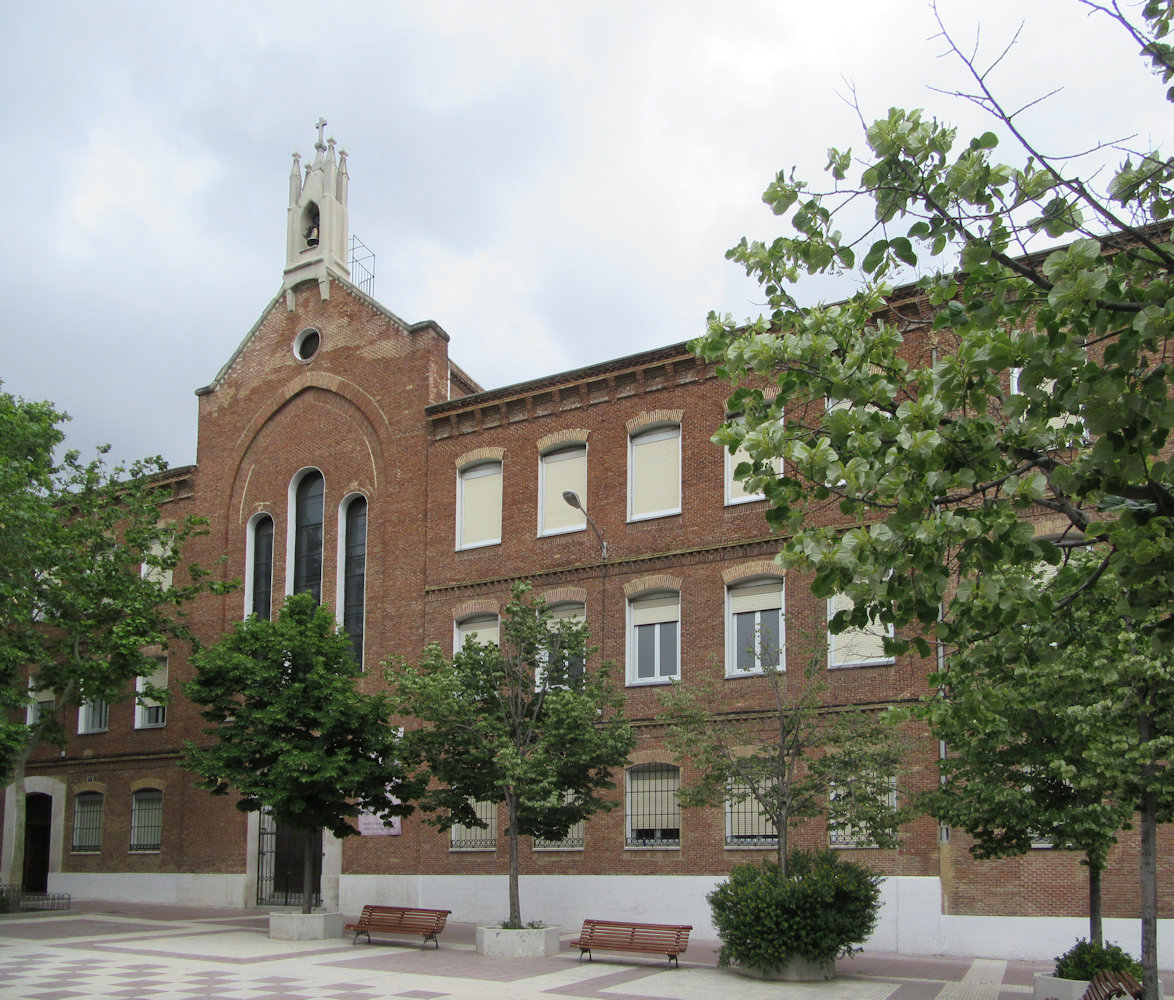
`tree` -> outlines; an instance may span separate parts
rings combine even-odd
[[[414,792],[399,766],[399,730],[390,724],[391,706],[387,693],[366,693],[355,682],[362,672],[350,651],[350,640],[326,607],[317,607],[310,594],[290,595],[275,621],[265,621],[251,615],[220,642],[195,657],[196,675],[184,687],[184,694],[203,709],[208,745],[186,744],[184,765],[202,778],[201,785],[214,795],[239,794],[236,807],[245,812],[268,810],[277,822],[308,834],[324,828],[340,838],[358,833],[350,821],[363,811],[384,818],[411,813]],[[313,842],[307,835],[304,842],[302,912],[310,913],[312,898]]]
[[[529,583],[516,583],[501,620],[500,644],[479,643],[470,636],[449,661],[437,644],[430,644],[417,668],[400,661],[388,665],[399,713],[419,719],[424,725],[405,734],[404,758],[422,779],[435,779],[419,799],[420,808],[436,816],[428,821],[444,831],[456,824],[483,829],[487,824],[475,812],[475,802],[504,804],[507,816],[509,917],[505,927],[521,928],[518,845],[522,834],[561,841],[573,826],[598,811],[614,807],[603,795],[615,786],[613,770],[625,765],[634,740],[607,666],[589,672],[581,669],[588,653],[586,624],[569,618],[554,619],[542,599],[532,598]]]
[[[817,598],[844,592],[854,605],[832,618],[832,632],[877,618],[896,627],[890,650],[929,654],[931,641],[954,649],[982,635],[1008,635],[1029,592],[1005,568],[1058,563],[1073,546],[1089,547],[1097,555],[1048,606],[1065,608],[1109,573],[1119,583],[1112,598],[1123,630],[1144,629],[1136,655],[1162,665],[1125,700],[1133,713],[1126,727],[1115,713],[1111,736],[1129,744],[1106,759],[1139,812],[1142,850],[1142,947],[1146,996],[1156,996],[1156,822],[1169,808],[1170,723],[1157,713],[1174,624],[1174,496],[1168,445],[1174,418],[1167,351],[1174,322],[1174,253],[1167,222],[1174,199],[1174,162],[1153,150],[1130,151],[1100,190],[1095,177],[1078,175],[1080,159],[1042,155],[991,91],[989,72],[942,35],[972,73],[976,91],[967,97],[990,112],[1026,157],[1018,167],[995,161],[999,138],[991,131],[958,145],[955,130],[918,112],[894,109],[866,129],[867,158],[857,164],[850,151],[829,150],[832,190],[815,194],[794,177],[780,173],[763,197],[777,215],[789,214],[796,235],[738,244],[727,254],[761,282],[772,312],[744,326],[714,315],[694,349],[735,381],[750,373],[769,378],[777,396],[748,384],[733,391],[729,409],[744,420],[725,424],[714,440],[751,456],[738,467],[750,490],[766,492],[770,522],[784,534],[783,563],[812,573]],[[1117,6],[1084,0],[1083,5],[1127,30],[1165,81],[1174,76],[1174,51],[1166,40],[1174,7],[1152,0],[1144,4],[1142,25],[1131,24]],[[853,270],[859,248],[863,286],[845,302],[803,308],[787,288],[805,275]],[[936,262],[939,269],[918,279],[911,297],[892,301],[887,278]],[[873,208],[863,233],[843,236],[855,200]],[[977,623],[964,612],[974,592],[982,594],[991,617]],[[947,659],[945,673],[930,680],[948,693],[961,666]],[[1031,520],[1042,512],[1056,517],[1060,527],[1036,534]],[[825,508],[834,505],[851,526],[837,528]],[[1046,244],[1062,236],[1072,241],[1056,250]]]
[[[667,744],[678,759],[691,761],[697,778],[678,793],[682,807],[750,804],[775,832],[777,871],[787,876],[791,824],[825,815],[830,828],[850,829],[860,841],[882,847],[897,847],[899,827],[908,814],[889,800],[904,755],[897,728],[860,709],[836,710],[823,707],[826,686],[814,661],[798,676],[767,666],[763,678],[773,698],[773,707],[748,719],[745,712],[729,713],[714,710],[723,700],[712,681],[676,682],[662,694],[660,720],[667,725]]]
[[[24,861],[25,772],[32,752],[42,742],[65,744],[65,711],[88,703],[114,703],[134,691],[136,678],[149,678],[157,668],[156,653],[177,642],[192,643],[184,618],[182,606],[208,585],[206,572],[192,565],[186,583],[173,578],[187,540],[204,529],[200,518],[167,519],[166,464],[157,458],[109,468],[100,454],[86,463],[72,450],[58,460],[53,453],[64,438],[59,426],[67,418],[48,403],[30,402],[0,392],[0,698],[6,711],[0,719],[0,774],[15,784],[13,872],[20,879]],[[164,701],[167,693],[142,684],[137,697]]]
[[[969,851],[977,858],[997,858],[1024,854],[1043,843],[1052,849],[1080,851],[1088,868],[1090,940],[1102,945],[1101,874],[1118,831],[1129,826],[1134,810],[1132,798],[1118,796],[1117,779],[1121,768],[1090,768],[1086,762],[1103,745],[1105,725],[1131,725],[1131,719],[1121,717],[1119,691],[1112,678],[1120,671],[1122,657],[1111,671],[1101,670],[1105,653],[1114,649],[1121,619],[1100,590],[1054,614],[1044,601],[1022,603],[1019,624],[1007,632],[960,647],[951,654],[948,697],[933,699],[933,729],[949,750],[941,765],[941,785],[921,797],[922,805],[941,822],[964,829],[975,839]],[[1067,589],[1053,574],[1027,569],[1032,590]],[[1093,705],[1101,705],[1100,717],[1082,718]],[[970,615],[980,621],[987,613],[972,606]],[[1076,562],[1071,569],[1080,576],[1087,571]]]

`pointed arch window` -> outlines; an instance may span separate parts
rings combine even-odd
[[[367,500],[361,496],[356,496],[346,505],[344,517],[343,601],[343,627],[350,638],[352,652],[357,662],[361,664],[363,655],[365,607],[365,574],[367,543]]]
[[[310,470],[299,480],[295,493],[295,520],[292,594],[309,592],[317,603],[321,603],[324,482],[322,474],[316,470]]]

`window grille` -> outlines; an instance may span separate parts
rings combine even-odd
[[[452,850],[492,850],[496,848],[497,836],[497,804],[492,802],[478,801],[473,803],[474,810],[478,818],[488,825],[484,828],[478,827],[468,827],[455,823],[450,830],[450,845]]]
[[[628,769],[626,798],[627,826],[626,846],[634,847],[680,846],[680,808],[677,795],[680,785],[679,767],[666,764],[644,764]]]
[[[859,829],[850,824],[837,824],[828,822],[828,838],[830,847],[864,849],[877,847],[876,843],[865,830]],[[896,776],[891,776],[889,780],[889,790],[884,797],[887,807],[894,811],[897,805]],[[829,796],[833,801],[843,793],[833,786]]]
[[[163,792],[158,789],[143,789],[133,793],[132,799],[130,851],[157,851],[161,850],[163,810]]]
[[[75,797],[75,805],[72,847],[73,853],[99,853],[101,846],[103,795],[98,792],[82,792]]]
[[[748,786],[738,783],[731,783],[729,796],[726,801],[726,845],[739,847],[776,846],[778,841],[777,827],[773,821],[763,814],[761,805],[750,793]]]
[[[584,821],[580,820],[570,827],[565,837],[560,840],[548,840],[535,836],[533,844],[535,850],[576,850],[583,849],[585,845]]]

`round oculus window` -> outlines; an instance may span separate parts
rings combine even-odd
[[[294,353],[299,360],[308,361],[316,355],[321,345],[321,336],[318,330],[309,328],[300,333],[297,337],[294,344]]]

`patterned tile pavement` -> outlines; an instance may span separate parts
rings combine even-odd
[[[131,1000],[556,1000],[571,997],[604,1000],[1021,1000],[1031,994],[1031,974],[1043,966],[1020,962],[865,954],[840,962],[835,981],[816,984],[763,983],[716,967],[716,943],[695,941],[677,971],[650,957],[617,955],[582,963],[566,942],[576,934],[568,930],[560,955],[544,959],[490,959],[474,953],[472,925],[448,924],[439,950],[384,940],[352,946],[349,938],[326,941],[275,941],[267,937],[267,916],[254,911],[87,901],[77,901],[69,913],[8,915],[0,919],[0,999],[8,1000],[93,1000],[110,997]]]

